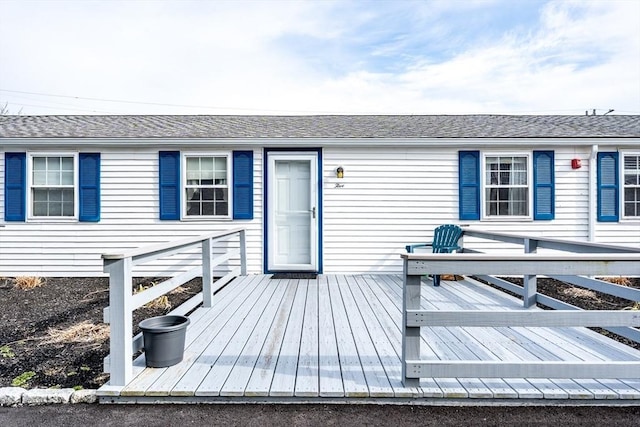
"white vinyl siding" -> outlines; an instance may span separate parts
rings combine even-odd
[[[400,256],[406,244],[428,242],[435,227],[444,223],[467,224],[473,227],[490,231],[536,235],[560,239],[587,240],[589,211],[589,148],[543,146],[541,150],[555,150],[555,217],[553,221],[526,221],[517,220],[491,221],[458,221],[458,201],[457,148],[406,148],[400,147],[355,149],[351,148],[328,148],[324,150],[324,228],[324,272],[329,273],[372,272],[401,272]],[[640,227],[612,227],[608,224],[597,224],[596,241],[604,243],[640,246]],[[474,241],[468,238],[464,240],[480,249],[497,250],[524,249],[501,243]],[[583,158],[583,168],[571,169],[571,158]],[[344,167],[344,179],[338,179],[335,172],[338,167]]]
[[[401,255],[406,244],[427,242],[436,226],[446,223],[465,224],[488,231],[522,233],[561,239],[587,240],[589,211],[589,168],[590,146],[554,146],[552,142],[539,149],[555,151],[555,218],[551,221],[458,221],[458,147],[452,144],[438,147],[348,147],[345,141],[344,147],[328,146],[323,149],[322,187],[323,195],[323,272],[328,273],[401,273]],[[238,226],[247,228],[248,273],[263,273],[263,146],[251,147],[254,154],[254,219],[230,222],[213,220],[193,221],[161,221],[159,217],[158,148],[91,148],[101,153],[101,217],[98,223],[67,222],[63,223],[6,222],[0,229],[0,276],[32,275],[47,276],[104,276],[100,255]],[[596,223],[595,240],[603,243],[640,246],[640,221],[626,221],[618,223]],[[165,276],[172,273],[162,261],[134,271],[134,275]],[[208,152],[231,152],[235,146],[212,144]],[[503,244],[476,242],[479,247],[509,249]],[[571,169],[572,158],[582,159],[582,168]],[[336,179],[336,168],[344,167],[344,178]],[[174,146],[169,148],[189,154],[183,147]],[[3,184],[0,188],[0,201],[5,197]],[[0,157],[0,170],[4,167],[4,156]],[[72,151],[79,151],[77,147],[68,147]]]
[[[253,273],[260,272],[262,267],[262,204],[259,199],[254,205],[254,219],[234,222],[206,221],[176,222],[159,220],[158,165],[158,151],[153,149],[110,149],[101,151],[101,220],[97,223],[85,223],[79,222],[50,224],[46,223],[11,222],[0,228],[0,276],[34,275],[45,276],[104,276],[101,256],[105,253],[111,253],[155,243],[236,227],[246,227],[248,268]],[[174,272],[165,267],[165,262],[160,260],[138,268],[133,274],[139,276],[165,276]],[[254,150],[254,183],[257,195],[261,193],[262,177],[262,150]],[[4,190],[2,185],[0,199]]]

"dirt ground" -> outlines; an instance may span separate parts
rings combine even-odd
[[[46,278],[40,287],[24,290],[16,288],[14,278],[0,278],[0,373],[0,387],[18,385],[26,388],[43,387],[98,388],[108,380],[108,375],[103,373],[103,359],[109,352],[107,326],[102,323],[104,307],[108,306],[108,278]],[[538,288],[540,292],[588,309],[621,309],[632,306],[631,302],[547,279],[539,279]],[[168,300],[154,308],[141,308],[134,313],[134,328],[144,318],[163,314],[201,290],[200,279],[195,279],[168,296]],[[137,279],[134,288],[145,287],[160,282],[159,278]],[[640,289],[640,279],[633,279],[629,285]],[[619,340],[640,349],[640,344]],[[520,279],[512,279],[515,283]]]
[[[43,387],[77,388],[96,389],[108,381],[108,374],[103,373],[103,358],[109,354],[108,325],[103,323],[103,309],[109,305],[108,278],[45,278],[41,287],[23,290],[15,287],[15,280],[10,278],[0,279],[0,369],[0,387],[9,386],[18,378],[21,386],[26,388]],[[134,333],[138,333],[137,324],[145,318],[165,314],[201,290],[201,279],[195,279],[171,293],[166,300],[158,301],[150,307],[143,307],[134,312]],[[160,278],[135,279],[134,291],[161,282]]]

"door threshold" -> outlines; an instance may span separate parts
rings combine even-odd
[[[274,273],[271,278],[272,279],[280,280],[287,279],[316,279],[317,277],[317,273],[306,273],[302,272],[292,273],[286,273],[282,272],[284,273]]]

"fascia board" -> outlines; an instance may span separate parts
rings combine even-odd
[[[640,146],[640,138],[505,138],[237,138],[226,138],[222,139],[208,138],[189,138],[185,139],[175,138],[44,138],[0,138],[0,150],[8,151],[25,147],[34,148],[56,148],[80,146],[84,149],[91,147],[173,147],[186,145],[190,147],[219,145],[224,146],[257,146],[280,147],[318,147],[341,146],[364,147],[379,146],[430,147],[444,147],[451,146],[462,147],[541,146],[591,146],[595,144],[602,146],[624,146],[635,147]]]

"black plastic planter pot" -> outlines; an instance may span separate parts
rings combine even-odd
[[[174,365],[182,361],[184,352],[186,329],[190,322],[188,317],[177,315],[166,315],[146,319],[140,322],[139,326],[143,333],[144,348],[147,367],[166,367]]]

